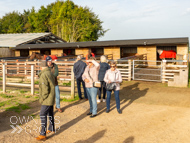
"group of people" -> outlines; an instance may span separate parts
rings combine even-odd
[[[90,55],[92,56],[87,56],[86,63],[82,61],[81,56],[77,56],[77,61],[74,65],[73,69],[76,79],[77,83],[78,93],[80,100],[83,99],[81,91],[81,82],[84,90],[84,98],[89,101],[90,106],[90,110],[88,114],[92,118],[97,116],[97,102],[101,102],[101,93],[103,88],[103,99],[102,101],[106,103],[107,108],[106,113],[110,113],[110,104],[111,94],[113,90],[107,90],[106,85],[111,83],[115,85],[114,92],[116,103],[117,110],[119,114],[121,114],[120,105],[119,92],[120,88],[120,84],[122,80],[120,71],[116,69],[116,63],[112,61],[109,65],[105,56],[101,56],[99,64],[96,60],[94,56]],[[53,109],[54,102],[56,101],[56,108],[59,112],[63,112],[60,108],[60,93],[57,79],[58,73],[58,68],[56,64],[52,62],[52,58],[49,56],[47,56],[45,61],[42,61],[40,65],[41,71],[39,75],[39,101],[41,104],[40,116],[41,122],[41,128],[40,135],[35,139],[39,141],[46,140],[46,134],[53,133],[55,132],[54,120]],[[101,82],[101,88],[94,87],[93,83],[97,81]],[[49,126],[47,130],[47,115],[49,118]],[[99,94],[98,99],[97,98],[97,93]],[[106,92],[107,94],[107,100],[106,97]]]
[[[106,104],[107,108],[106,113],[110,113],[110,104],[111,94],[113,90],[106,89],[106,85],[112,83],[115,85],[114,93],[115,97],[117,110],[120,115],[122,113],[120,109],[120,101],[119,96],[120,84],[122,81],[122,79],[120,71],[116,69],[116,64],[113,60],[109,65],[105,56],[101,56],[100,59],[100,63],[97,62],[93,56],[91,56],[87,61],[86,59],[86,63],[81,60],[82,57],[80,55],[77,57],[77,61],[74,65],[74,69],[73,70],[76,78],[77,84],[78,94],[80,99],[83,99],[81,91],[81,84],[82,82],[84,92],[84,96],[85,100],[89,100],[90,108],[90,112],[86,115],[91,115],[90,117],[92,118],[96,116],[97,116],[97,102],[101,102],[101,92],[103,89],[103,97],[102,101],[107,103]],[[97,88],[98,87],[94,87],[93,83],[95,82],[97,81],[101,82],[101,87]],[[97,92],[99,96],[97,100]],[[106,97],[106,92],[107,94],[107,100]]]

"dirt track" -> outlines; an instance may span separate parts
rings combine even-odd
[[[190,127],[189,123],[190,119],[190,88],[179,88],[167,87],[161,83],[141,82],[136,82],[124,82],[120,94],[122,114],[118,114],[115,108],[115,103],[114,96],[112,96],[111,109],[112,109],[110,113],[105,113],[106,106],[105,103],[98,103],[98,116],[92,119],[86,115],[89,111],[89,105],[88,101],[78,101],[74,103],[61,102],[61,106],[65,111],[62,113],[55,112],[57,127],[58,131],[53,135],[48,135],[48,140],[44,142],[50,143],[54,142],[59,143],[63,142],[70,143],[91,143],[95,142],[106,143],[190,143],[189,133],[190,135]],[[14,116],[18,117],[30,115],[39,115],[40,106],[37,101],[30,104],[32,108],[20,113],[10,112],[5,111],[0,113],[0,142],[38,142],[33,138],[38,135],[37,127],[40,127],[40,121],[37,117],[33,120],[20,126],[24,129],[27,126],[26,130],[20,131],[22,132],[17,134],[18,130],[14,133],[10,133],[14,130],[10,126],[10,117]],[[12,123],[16,122],[15,118],[11,118]],[[12,125],[19,125],[19,119],[17,123]],[[27,134],[28,131],[31,131],[31,134]]]

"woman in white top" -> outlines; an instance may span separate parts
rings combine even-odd
[[[120,109],[120,101],[119,96],[120,84],[122,81],[122,79],[120,71],[116,69],[116,64],[114,61],[110,63],[110,69],[108,70],[107,71],[105,75],[104,80],[107,83],[105,84],[111,83],[115,84],[116,87],[115,88],[114,92],[116,103],[117,110],[120,115],[122,113]],[[106,112],[109,113],[110,109],[110,102],[112,90],[107,90],[107,97],[106,102],[107,108]]]

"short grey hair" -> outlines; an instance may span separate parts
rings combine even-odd
[[[79,54],[77,57],[77,60],[81,60],[82,58],[81,54],[80,56]]]
[[[107,64],[107,60],[106,56],[102,55],[100,58],[101,63],[106,62]]]

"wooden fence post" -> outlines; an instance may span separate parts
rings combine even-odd
[[[25,75],[27,75],[27,63],[25,61]]]
[[[73,69],[73,65],[71,68],[71,99],[74,99],[75,97],[75,79]]]
[[[127,71],[129,71],[128,75],[129,73],[128,77],[128,81],[131,81],[131,60],[128,60],[128,66],[129,64],[128,68],[129,70]]]
[[[31,65],[31,94],[34,95],[34,65]]]
[[[2,82],[3,86],[3,93],[6,93],[6,69],[5,65],[7,64],[3,63],[3,67],[2,71],[3,77],[3,84]]]
[[[165,76],[166,64],[166,60],[162,60],[162,64],[163,62],[162,67],[162,77],[161,75],[162,79],[161,78],[163,84],[164,82],[165,84]]]

